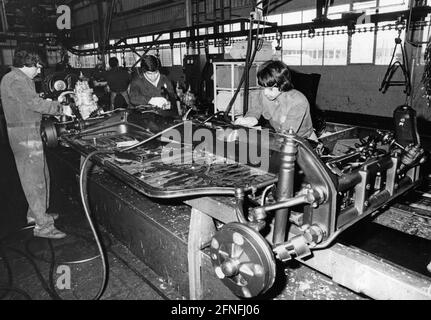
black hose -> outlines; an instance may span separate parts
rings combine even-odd
[[[21,289],[13,287],[0,287],[0,291],[7,291],[8,293],[11,292],[16,292],[20,294],[26,298],[28,300],[32,300],[31,296],[28,293]],[[3,298],[0,298],[0,300],[3,300]]]
[[[64,300],[57,294],[56,289],[54,283],[53,275],[54,273],[54,269],[56,264],[55,257],[55,251],[53,247],[52,242],[49,238],[48,241],[48,243],[50,248],[51,256],[51,260],[49,274],[49,279],[48,283],[55,298],[55,300]]]
[[[237,88],[234,94],[234,95],[228,105],[228,106],[224,112],[224,120],[229,123],[229,119],[228,115],[231,110],[236,99],[245,80],[245,73],[243,73],[243,75]],[[255,47],[255,49],[250,60],[251,61],[253,61],[257,53],[257,47]],[[249,66],[246,66],[246,68],[252,67],[250,66],[252,65],[250,62]]]
[[[94,156],[100,154],[104,154],[113,153],[112,151],[108,151],[99,150],[90,153],[85,159],[82,164],[80,171],[79,185],[80,187],[80,194],[84,210],[91,229],[95,238],[100,254],[102,262],[102,283],[97,294],[92,300],[98,300],[102,295],[106,287],[107,282],[108,278],[108,269],[106,252],[103,247],[96,229],[91,218],[89,206],[87,186],[88,178],[88,174],[91,164],[90,159]]]
[[[48,293],[52,300],[58,300],[58,296],[56,292],[55,293],[53,292],[43,276],[40,271],[34,260],[27,254],[18,249],[9,247],[8,249],[22,256],[27,259],[29,263],[33,266],[40,281],[44,290]]]
[[[254,27],[253,19],[251,19],[250,22],[249,39],[247,48],[246,61],[246,66],[244,72],[245,78],[243,104],[243,113],[246,113],[248,109],[249,85],[250,81],[249,77],[251,65],[253,61],[250,59],[252,54],[253,34],[253,25]],[[256,37],[256,42],[257,40],[258,34]]]

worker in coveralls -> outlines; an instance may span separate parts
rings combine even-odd
[[[59,215],[46,213],[49,202],[49,174],[40,133],[41,114],[62,115],[62,106],[57,102],[45,100],[39,97],[35,90],[35,84],[33,80],[40,72],[42,66],[40,57],[35,49],[21,49],[17,48],[14,55],[12,70],[3,77],[0,86],[2,103],[6,120],[9,140],[14,156],[20,179],[29,206],[27,214],[27,219],[29,223],[35,222],[34,236],[55,239],[65,238],[66,234],[55,228],[54,221]]]

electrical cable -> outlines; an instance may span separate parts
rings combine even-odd
[[[246,57],[246,64],[245,69],[242,76],[237,88],[224,113],[224,121],[229,122],[229,114],[238,95],[245,80],[246,74],[246,69],[250,70],[251,67],[257,53],[262,47],[261,42],[261,37],[259,34],[260,21],[258,21],[258,27],[256,35],[255,44],[254,50],[251,57],[249,56]],[[251,47],[253,39],[252,35],[249,35],[248,43]],[[250,29],[252,32],[253,26],[253,19],[251,15],[250,24]],[[262,33],[264,34],[266,28],[262,28]],[[267,8],[267,14],[269,11],[269,5]],[[249,47],[247,47],[247,54],[248,52]],[[270,6],[270,0],[269,3]]]
[[[55,293],[51,291],[50,285],[48,284],[47,283],[45,279],[41,273],[37,265],[33,259],[27,254],[18,249],[10,247],[6,248],[11,251],[13,251],[19,255],[23,256],[30,263],[34,269],[38,278],[39,278],[41,284],[43,288],[48,294],[51,298],[53,300],[58,300],[58,296],[56,292]]]
[[[48,239],[48,242],[51,254],[51,261],[49,271],[49,278],[48,283],[56,299],[54,300],[63,300],[58,294],[55,287],[53,278],[54,270],[56,264],[55,257],[55,251],[53,247],[51,239]]]
[[[68,265],[79,264],[90,262],[100,257],[100,255],[99,254],[91,257],[79,260],[74,260],[66,261],[68,260],[60,261],[56,260],[56,264],[64,265]],[[47,263],[51,263],[53,261],[49,259],[44,259],[43,257],[37,256],[34,254],[30,247],[31,241],[29,241],[31,240],[27,241],[25,246],[26,250],[27,253],[35,260],[36,260]],[[65,229],[66,233],[70,236],[70,235],[83,239],[88,243],[92,243],[92,240],[83,235],[82,235],[72,232],[68,229]],[[105,246],[108,248],[111,246],[112,242],[110,241],[108,245]]]
[[[88,173],[89,171],[91,162],[89,161],[95,156],[101,154],[109,154],[114,152],[112,151],[107,151],[100,150],[89,153],[86,157],[81,166],[79,180],[80,192],[81,200],[83,205],[84,211],[91,229],[95,238],[97,246],[99,250],[102,263],[102,282],[100,286],[99,290],[93,300],[98,300],[102,295],[106,287],[107,282],[108,270],[106,253],[103,247],[96,229],[91,218],[89,208],[87,186]]]
[[[225,111],[224,112],[224,119],[226,122],[230,122],[229,121],[228,115],[231,110],[236,99],[238,95],[245,80],[245,72],[244,72],[239,83],[237,88],[234,94]],[[250,61],[254,61],[254,59],[256,55],[258,50],[257,49],[257,44],[250,60]],[[250,63],[245,66],[245,68],[250,67],[251,67],[252,64]],[[257,38],[256,41],[258,41]]]
[[[179,123],[168,128],[140,142],[136,144],[121,150],[123,152],[125,152],[131,150],[140,146],[147,143],[147,142],[151,141],[156,138],[163,135],[165,133],[182,125],[186,122],[184,121],[180,123]]]
[[[81,166],[79,178],[80,195],[85,214],[95,239],[100,255],[99,255],[102,261],[102,282],[98,291],[93,300],[98,300],[103,294],[106,287],[108,276],[108,269],[106,253],[100,240],[99,235],[94,225],[90,215],[87,187],[88,175],[91,163],[90,160],[95,156],[101,154],[110,154],[114,151],[98,150],[87,155]],[[57,293],[53,284],[53,276],[54,268],[56,263],[55,258],[55,253],[51,242],[49,242],[51,253],[51,257],[49,279],[49,283],[47,284],[36,264],[31,256],[15,248],[8,248],[25,257],[31,264],[34,268],[38,277],[39,278],[44,289],[50,296],[54,300],[62,300],[60,296]],[[185,122],[181,122],[164,130],[141,142],[130,147],[124,149],[121,151],[127,151],[144,144],[183,124]],[[8,292],[13,291],[21,292],[23,295],[27,296],[29,295],[19,289],[12,288],[12,286],[8,286]],[[25,230],[35,227],[33,226],[29,226],[18,231]],[[7,281],[11,284],[12,280]]]
[[[31,296],[28,293],[21,289],[13,287],[1,287],[0,285],[0,291],[7,291],[8,293],[11,292],[16,292],[20,294],[26,298],[28,300],[32,300]],[[5,300],[2,298],[0,298],[0,300]]]

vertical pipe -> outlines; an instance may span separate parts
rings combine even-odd
[[[247,49],[247,54],[245,64],[244,74],[245,80],[244,84],[243,107],[243,114],[246,114],[248,110],[249,98],[249,78],[250,72],[249,72],[251,65],[253,62],[251,58],[251,54],[253,43],[253,17],[251,17],[250,20],[249,29],[250,27],[249,33],[249,37]]]
[[[192,25],[192,0],[185,0],[186,16],[186,21],[187,27],[191,27]]]
[[[280,154],[280,165],[276,196],[276,201],[285,201],[293,196],[295,165],[297,150],[297,145],[292,138],[294,133],[289,132],[283,145]],[[285,242],[287,222],[289,218],[290,208],[276,210],[275,217],[273,240],[273,244],[276,245]]]

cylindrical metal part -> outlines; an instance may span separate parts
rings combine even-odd
[[[245,224],[246,222],[247,224],[247,220],[244,213],[244,207],[243,209],[244,203],[244,195],[245,197],[244,190],[241,188],[237,188],[235,191],[236,204],[236,208],[235,209],[238,221]]]
[[[353,172],[346,174],[342,175],[338,180],[338,191],[340,192],[344,192],[350,189],[355,186],[359,183],[361,182],[361,176],[358,170],[357,172]]]
[[[252,211],[254,211],[253,215],[256,216],[263,216],[264,211],[265,212],[287,208],[302,204],[310,203],[308,200],[308,195],[302,195],[286,200],[287,201],[277,202],[277,203],[261,207],[257,207]]]
[[[368,199],[368,201],[370,206],[378,206],[384,203],[390,198],[390,194],[388,190],[384,190],[372,196]]]
[[[296,144],[293,139],[294,136],[289,134],[286,139],[281,149],[280,156],[280,161],[279,178],[277,186],[276,200],[279,202],[286,201],[293,197],[294,180],[296,155],[298,150]],[[273,244],[276,245],[285,242],[287,224],[289,219],[290,208],[284,208],[276,211],[275,218],[273,240]]]

